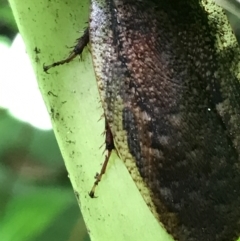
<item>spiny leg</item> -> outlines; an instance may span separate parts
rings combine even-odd
[[[100,174],[98,173],[96,174],[95,179],[96,179],[92,188],[89,194],[90,197],[93,198],[95,197],[95,189],[98,184],[101,180],[102,177],[106,170],[107,165],[112,151],[115,148],[114,145],[113,137],[109,126],[106,120],[105,121],[105,127],[106,133],[105,140],[106,148],[105,148],[107,151],[108,152],[106,156],[105,155],[105,160],[101,169]]]
[[[105,150],[109,151],[105,157],[105,160],[101,169],[100,174],[96,173],[95,179],[96,179],[92,188],[89,194],[90,198],[94,198],[95,189],[98,184],[101,180],[103,174],[105,173],[108,162],[109,159],[112,151],[115,147],[114,146],[113,137],[107,121],[105,121],[105,125],[106,137],[105,142],[106,146]],[[82,52],[89,42],[89,29],[87,28],[84,32],[83,36],[79,38],[77,44],[74,48],[73,50],[67,58],[63,60],[54,63],[50,65],[44,66],[43,67],[44,71],[47,72],[50,68],[65,64],[71,62],[77,55],[81,55]]]
[[[81,36],[78,40],[77,44],[74,48],[73,50],[67,58],[63,60],[56,62],[53,63],[53,64],[45,66],[44,64],[43,69],[46,73],[50,68],[54,67],[68,63],[72,61],[76,56],[81,54],[82,53],[84,48],[86,47],[89,42],[89,28],[85,29],[83,36]]]

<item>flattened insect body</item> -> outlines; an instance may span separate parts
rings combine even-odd
[[[240,234],[240,189],[239,150],[240,138],[240,103],[239,99],[240,85],[233,68],[226,68],[226,65],[236,66],[239,62],[239,47],[230,32],[226,32],[232,42],[231,48],[220,49],[218,24],[222,24],[222,30],[226,30],[224,15],[221,9],[215,6],[212,1],[185,0],[175,1],[153,0],[149,1],[117,0],[108,0],[92,1],[89,28],[91,49],[96,76],[107,120],[114,138],[115,145],[122,159],[126,161],[128,169],[136,168],[146,184],[143,195],[157,217],[167,230],[177,241],[234,241]],[[207,10],[210,5],[214,8],[215,14],[219,19],[212,18]],[[135,181],[140,178],[134,176]]]

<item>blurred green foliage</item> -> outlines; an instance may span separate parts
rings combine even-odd
[[[53,131],[45,131],[37,129],[30,125],[14,118],[8,111],[0,108],[0,240],[9,241],[36,241],[40,240],[77,241],[87,241],[89,238],[75,197],[57,144],[54,136]],[[0,0],[0,41],[10,44],[18,32],[11,10],[6,0]]]
[[[7,0],[0,0],[0,34],[7,38],[12,39],[15,35],[18,30],[17,31],[17,26],[14,19],[12,12],[10,8]]]

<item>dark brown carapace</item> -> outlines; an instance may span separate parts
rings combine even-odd
[[[46,71],[51,67],[67,62],[82,51],[89,41],[97,80],[107,122],[113,136],[115,146],[129,170],[135,167],[149,191],[149,197],[143,196],[155,215],[173,237],[180,241],[235,241],[240,235],[240,105],[239,62],[240,50],[222,9],[216,6],[213,0],[102,0],[96,1],[92,0],[89,26],[68,60],[58,62],[45,68]],[[136,183],[139,188],[141,183]]]

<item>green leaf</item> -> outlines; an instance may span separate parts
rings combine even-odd
[[[0,220],[0,225],[1,229],[0,236],[0,240],[9,241],[23,241],[32,240],[36,237],[53,223],[60,213],[65,209],[67,209],[72,202],[72,195],[69,195],[69,190],[60,190],[48,189],[46,188],[41,190],[37,189],[34,194],[30,192],[26,193],[22,195],[15,196],[9,200],[5,208],[5,211],[3,215]]]

